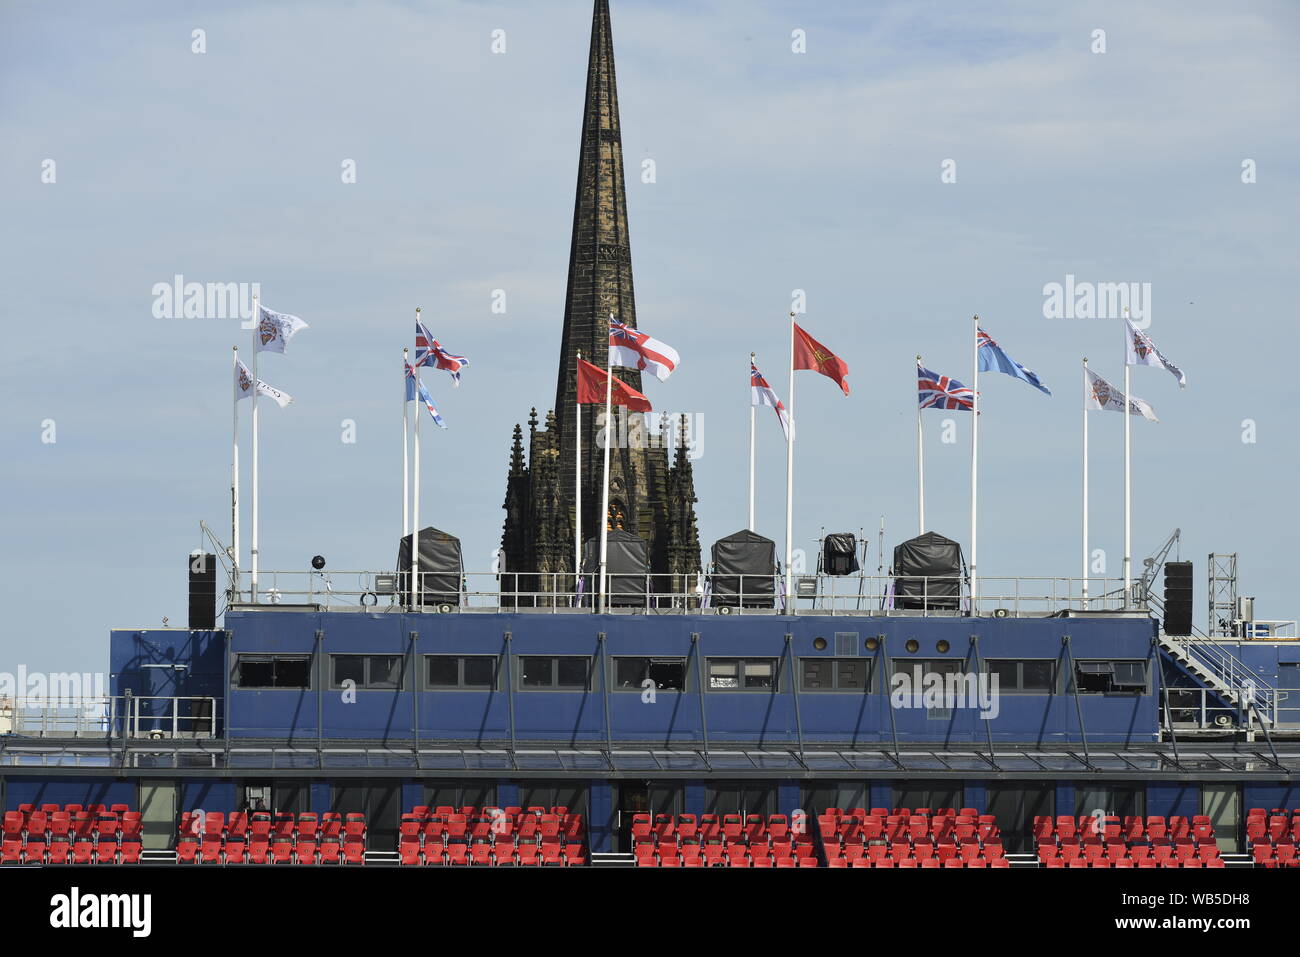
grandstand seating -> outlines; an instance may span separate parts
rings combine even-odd
[[[227,816],[217,812],[207,812],[200,821],[190,812],[184,812],[178,824],[177,863],[233,865],[244,864],[363,864],[367,843],[365,814],[328,812],[321,814],[254,811],[232,813]]]
[[[567,807],[433,807],[417,806],[401,817],[397,850],[401,865],[466,866],[581,866],[587,863],[586,839],[583,815],[570,812]]]
[[[1097,818],[1060,816],[1055,818],[1043,816],[1033,818],[1033,829],[1040,864],[1050,868],[1220,868],[1225,867],[1208,816],[1139,817],[1135,816]]]
[[[1281,868],[1300,867],[1300,857],[1297,853],[1297,847],[1300,843],[1300,809],[1273,809],[1253,808],[1248,811],[1246,819],[1247,851],[1256,866],[1268,868]]]
[[[817,832],[828,866],[846,868],[1005,868],[1011,866],[1005,855],[998,823],[993,815],[979,815],[974,809],[884,808],[857,808],[849,809],[831,808],[817,816]]]
[[[4,812],[0,839],[0,863],[33,864],[131,864],[140,862],[143,830],[140,813],[124,805],[43,804],[38,808],[30,804],[22,804],[16,810]]]
[[[631,831],[635,864],[640,867],[753,867],[766,868],[815,867],[819,866],[812,837],[801,824],[792,825],[786,815],[730,814],[656,814],[635,814],[632,820]]]

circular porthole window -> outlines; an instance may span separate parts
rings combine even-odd
[[[906,650],[910,653],[916,653],[919,649],[919,642],[914,639],[910,639],[905,643]]]
[[[825,638],[819,636],[814,639],[813,644],[814,650],[823,651],[827,648],[827,643]]]
[[[950,649],[950,643],[946,640],[939,640],[936,645],[936,650],[940,653],[946,654]]]
[[[873,636],[865,640],[865,646],[866,650],[875,652],[879,646],[879,640]]]

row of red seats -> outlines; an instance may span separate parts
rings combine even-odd
[[[860,840],[869,841],[882,838],[888,841],[933,839],[938,840],[957,840],[975,838],[981,841],[1000,837],[1000,830],[993,815],[937,815],[929,817],[917,815],[888,815],[883,818],[872,813],[861,818],[856,815],[837,816],[828,812],[818,816],[818,827],[823,840],[835,837],[856,843]]]
[[[478,813],[469,815],[447,808],[418,807],[403,815],[399,827],[398,854],[402,865],[432,865],[531,866],[536,864],[571,866],[586,864],[584,817],[563,807],[552,808],[553,814],[542,808],[462,808]]]
[[[364,838],[367,832],[365,815],[358,812],[325,812],[319,815],[313,812],[300,813],[259,811],[247,812],[232,812],[228,817],[219,812],[187,812],[182,813],[178,826],[178,835],[222,835],[233,837],[339,838],[349,836]]]
[[[869,815],[881,818],[892,816],[907,817],[915,816],[928,817],[953,817],[962,816],[975,818],[979,816],[978,810],[971,808],[940,808],[932,812],[930,808],[918,808],[910,809],[905,807],[889,809],[878,807],[867,810],[861,807],[846,809],[832,807],[825,810],[823,814],[838,817],[855,817],[862,819]]]
[[[1253,808],[1248,811],[1246,820],[1247,848],[1256,866],[1268,868],[1300,867],[1300,857],[1297,853],[1297,846],[1300,842],[1300,809],[1271,809]]]
[[[944,865],[952,859],[968,863],[978,860],[992,861],[1006,857],[1000,838],[994,837],[984,842],[972,837],[957,842],[949,841],[932,842],[928,839],[911,842],[906,840],[886,843],[882,840],[872,843],[846,843],[841,845],[831,840],[823,842],[823,850],[829,864],[839,859],[847,860],[851,864],[859,860],[878,861],[891,860],[899,864],[907,860],[923,861],[933,859]]]
[[[694,814],[656,814],[653,819],[646,812],[633,815],[631,829],[634,844],[645,842],[660,844],[668,842],[691,843],[707,843],[716,841],[751,845],[788,843],[792,836],[805,833],[806,829],[801,818],[797,817],[793,824],[785,814],[774,814],[766,817],[758,814],[703,814],[698,817]]]
[[[292,837],[286,836],[205,834],[201,836],[190,833],[182,836],[177,841],[177,862],[183,864],[299,864],[306,865],[329,864],[365,864],[366,838],[356,835],[325,837]]]
[[[1261,809],[1253,809],[1247,813],[1246,828],[1248,840],[1252,843],[1266,841],[1272,844],[1285,843],[1295,843],[1300,840],[1300,813],[1274,812],[1267,814]]]
[[[1096,835],[1108,838],[1121,838],[1131,841],[1146,838],[1166,838],[1170,839],[1189,838],[1198,841],[1212,839],[1212,827],[1208,816],[1197,815],[1190,818],[1183,816],[1151,816],[1144,818],[1137,816],[1095,818],[1089,814],[1076,819],[1068,816],[1037,816],[1033,818],[1033,835],[1040,839],[1054,835],[1058,837],[1081,837]]]
[[[966,861],[956,858],[952,858],[942,861],[934,857],[925,859],[907,858],[897,861],[888,858],[873,860],[863,857],[850,862],[843,857],[829,861],[829,867],[880,868],[938,868],[951,869],[974,868],[1010,868],[1010,862],[1006,857],[1000,857],[989,860],[978,858]]]
[[[583,844],[562,845],[557,843],[509,845],[480,842],[470,844],[452,843],[443,847],[435,844],[422,846],[412,840],[403,838],[399,843],[399,860],[402,865],[465,866],[582,866],[588,863]]]
[[[1138,862],[1148,859],[1154,860],[1158,866],[1183,863],[1196,858],[1205,863],[1221,856],[1216,842],[1210,841],[1195,843],[1189,838],[1180,838],[1172,842],[1164,838],[1151,839],[1150,843],[1130,844],[1120,839],[1110,840],[1067,838],[1058,844],[1042,843],[1038,844],[1038,858],[1044,863],[1058,858],[1068,862],[1079,859],[1092,864],[1105,859],[1113,862],[1128,859]]]
[[[14,811],[4,812],[0,839],[0,863],[57,864],[105,864],[138,863],[141,857],[143,828],[139,812],[131,811],[127,805],[113,805],[111,810],[102,805],[92,805],[89,810],[81,805],[42,805],[39,809],[27,803]]]
[[[1047,868],[1088,868],[1095,869],[1118,868],[1222,868],[1227,866],[1221,857],[1202,861],[1198,858],[1192,858],[1185,861],[1170,860],[1162,863],[1152,858],[1137,860],[1126,858],[1112,861],[1105,858],[1091,862],[1083,859],[1065,860],[1060,858],[1042,862]]]
[[[663,842],[659,843],[641,842],[634,844],[633,851],[637,866],[644,867],[818,867],[814,846],[810,843],[797,843],[786,840],[769,845],[737,843],[687,843]]]
[[[518,818],[522,813],[538,817],[545,815],[565,817],[571,813],[567,806],[554,806],[549,808],[542,806],[530,806],[523,808],[516,806],[501,808],[494,806],[466,806],[458,807],[441,805],[437,806],[415,805],[411,813],[421,817],[445,817],[455,814],[460,814],[467,818],[486,816],[491,812],[499,811],[512,818]]]
[[[812,838],[797,821],[793,828],[787,815],[702,814],[652,815],[641,813],[633,816],[631,824],[632,848],[637,867],[815,867],[818,863]]]

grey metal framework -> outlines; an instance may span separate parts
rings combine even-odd
[[[912,778],[953,778],[993,780],[1084,778],[1159,780],[1289,780],[1300,773],[1300,750],[1268,752],[1245,745],[1201,745],[1193,751],[1155,744],[1132,749],[1018,748],[1007,746],[1006,750],[909,748],[899,751],[880,749],[666,749],[652,745],[609,748],[533,747],[402,749],[391,741],[387,745],[313,748],[279,742],[228,748],[198,742],[183,746],[88,747],[83,743],[53,743],[10,745],[0,752],[0,775],[84,775],[89,769],[124,777],[150,777],[166,771],[171,775],[228,778],[271,772],[286,777],[366,778],[380,773],[421,778],[566,778],[581,779],[730,777],[775,779]]]
[[[1211,553],[1208,557],[1208,607],[1207,630],[1210,637],[1233,637],[1236,631],[1234,621],[1237,615],[1237,553]]]

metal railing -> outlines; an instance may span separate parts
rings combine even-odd
[[[77,698],[56,698],[17,696],[6,711],[8,730],[17,736],[55,738],[215,738],[217,734],[217,698],[202,696],[92,696]]]
[[[1241,711],[1234,706],[1217,702],[1218,694],[1213,688],[1196,688],[1169,687],[1161,690],[1168,708],[1169,724],[1174,731],[1203,730],[1226,732],[1243,730]],[[1266,720],[1274,731],[1278,730],[1278,710],[1274,696],[1272,712],[1258,712]],[[1300,712],[1290,716],[1293,721],[1292,728],[1300,731]]]
[[[608,610],[615,613],[697,613],[715,610],[739,614],[776,613],[835,615],[971,615],[968,578],[951,576],[909,577],[877,575],[795,575],[794,596],[787,609],[783,578],[775,574],[743,575],[701,573],[632,575],[609,573]],[[532,611],[548,613],[594,612],[597,607],[597,575],[566,572],[469,572],[460,574],[418,573],[417,602],[411,603],[404,573],[365,571],[260,571],[257,599],[253,601],[250,574],[241,569],[228,597],[232,606],[308,605],[330,610],[373,609],[396,611],[414,607],[453,611]],[[1145,611],[1145,606],[1126,603],[1121,579],[1091,579],[1086,582],[1091,595],[1085,598],[1083,578],[1023,577],[979,577],[975,614],[1004,617],[1051,615],[1062,612]]]

